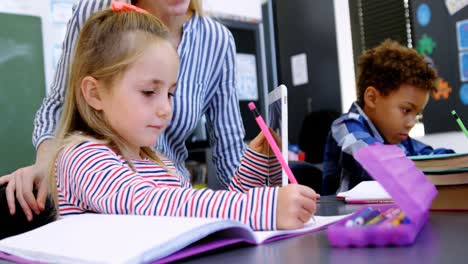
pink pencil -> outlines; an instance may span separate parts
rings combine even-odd
[[[290,182],[296,184],[297,184],[297,182],[293,174],[288,165],[284,159],[279,148],[269,130],[262,117],[259,113],[254,103],[251,101],[248,105],[250,109],[253,113],[255,117],[256,121],[267,140],[274,153],[276,157],[279,161],[282,167],[285,171],[287,175]]]

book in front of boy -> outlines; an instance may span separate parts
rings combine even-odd
[[[452,185],[436,185],[436,187],[438,194],[433,201],[430,210],[454,211],[468,211],[468,199],[466,198],[468,194],[468,184],[454,184]]]
[[[248,226],[237,221],[209,218],[160,217],[152,216],[90,214],[69,216],[28,232],[15,236],[0,240],[0,259],[5,259],[16,262],[73,263],[147,263],[156,261],[163,262],[173,261],[210,250],[237,243],[247,243],[257,245],[284,238],[320,230],[331,224],[349,215],[333,216],[316,216],[312,219],[301,229],[282,231],[254,231]]]
[[[438,191],[438,194],[434,200],[430,209],[433,210],[458,210],[463,211],[468,210],[468,199],[464,198],[468,195],[468,153],[454,153],[452,154],[441,154],[433,155],[413,156],[409,157],[415,164],[436,187]]]
[[[453,171],[459,169],[464,169],[468,170],[468,153],[452,153],[448,154],[438,154],[430,155],[408,156],[415,164],[417,168],[424,172],[436,172]]]

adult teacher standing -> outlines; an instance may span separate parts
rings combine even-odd
[[[174,161],[179,174],[184,177],[190,177],[184,163],[188,156],[188,151],[185,142],[195,128],[201,117],[206,115],[209,139],[218,178],[225,187],[234,173],[244,149],[243,139],[245,134],[240,113],[236,89],[235,56],[235,45],[233,37],[226,27],[202,14],[200,0],[129,0],[122,1],[138,6],[162,20],[170,30],[170,38],[180,57],[180,67],[177,86],[173,104],[174,115],[171,123],[159,139],[156,149]],[[47,150],[51,145],[51,141],[62,110],[71,60],[79,33],[86,19],[93,13],[110,7],[112,0],[81,0],[74,5],[72,17],[68,23],[62,53],[50,92],[37,112],[34,123],[33,143],[37,150],[35,164],[19,169],[11,174],[0,178],[0,185],[8,182],[7,195],[11,214],[15,212],[15,195],[28,219],[32,219],[34,213],[39,214],[43,207],[48,190],[45,169],[47,161]],[[33,184],[39,190],[35,198],[33,194]]]

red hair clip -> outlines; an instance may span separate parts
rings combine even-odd
[[[111,7],[112,10],[115,11],[134,11],[147,14],[149,13],[145,10],[130,4],[125,3],[121,2],[113,1]]]

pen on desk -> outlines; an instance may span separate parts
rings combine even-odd
[[[461,120],[457,114],[455,110],[452,110],[451,114],[453,115],[460,128],[464,133],[467,138],[468,136],[468,131]]]
[[[283,159],[282,154],[271,134],[262,117],[259,113],[254,103],[250,102],[248,105],[250,109],[253,113],[256,120],[256,121],[268,142],[274,153],[276,157],[285,171],[287,175],[290,182],[296,184],[297,184],[297,181],[285,160]]]

